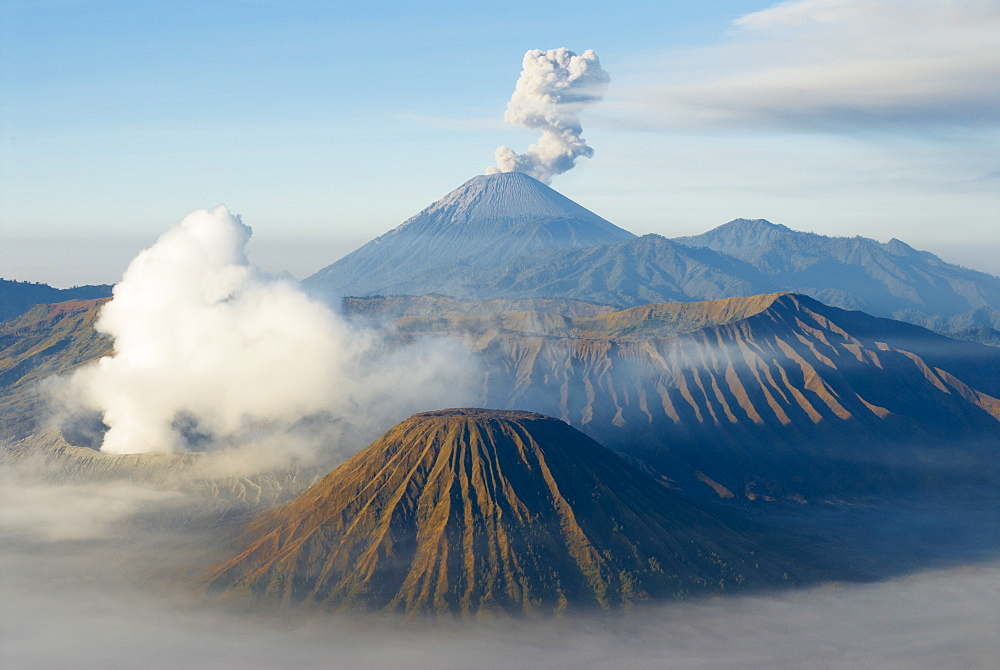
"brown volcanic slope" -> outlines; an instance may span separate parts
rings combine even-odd
[[[409,418],[291,502],[251,523],[238,556],[212,570],[208,588],[263,601],[398,612],[552,612],[574,607],[616,608],[649,598],[677,597],[787,580],[785,562],[764,557],[762,534],[723,511],[705,512],[564,423],[532,412],[455,409],[419,414]]]
[[[405,334],[450,332],[464,335],[484,361],[483,405],[529,409],[559,417],[615,448],[640,457],[676,478],[686,469],[690,482],[700,480],[725,496],[825,495],[883,487],[887,479],[910,477],[916,469],[940,478],[958,467],[974,473],[1000,451],[1000,353],[994,348],[953,340],[912,325],[833,308],[801,295],[783,293],[696,303],[662,303],[589,318],[570,318],[544,312],[449,319],[405,318],[396,321]],[[987,451],[972,453],[964,443],[976,442]]]
[[[73,300],[59,303],[38,305],[20,316],[0,323],[0,387],[6,388],[33,381],[53,372],[66,372],[97,357],[111,353],[111,339],[96,333],[93,328],[98,316],[99,308],[111,299]]]
[[[45,397],[33,384],[49,375],[69,372],[90,361],[112,352],[111,339],[97,333],[94,328],[100,308],[108,299],[90,300],[73,300],[61,303],[37,305],[22,315],[0,323],[0,443],[6,438],[22,438],[38,428],[38,420],[44,407]]]

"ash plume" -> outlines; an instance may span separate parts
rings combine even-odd
[[[244,249],[253,231],[222,205],[216,209],[195,211],[132,261],[99,318],[96,329],[114,338],[114,353],[79,371],[70,379],[68,393],[87,408],[99,411],[108,427],[100,450],[110,453],[200,450],[259,439],[317,414],[340,427],[390,424],[414,411],[464,399],[466,360],[457,348],[438,341],[391,348],[377,331],[353,327],[323,304],[307,296],[296,282],[264,275],[248,262]]]
[[[573,168],[578,157],[592,157],[593,151],[583,139],[579,116],[585,107],[602,99],[610,79],[608,73],[603,70],[596,54],[590,49],[579,56],[565,48],[551,50],[530,50],[524,55],[523,68],[505,114],[505,121],[511,124],[540,129],[542,133],[537,143],[529,146],[527,153],[519,154],[509,147],[499,147],[495,153],[496,167],[487,168],[487,174],[506,172],[523,172],[548,185],[554,176]]]

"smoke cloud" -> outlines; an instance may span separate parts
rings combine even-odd
[[[594,153],[581,136],[582,129],[578,118],[584,107],[602,99],[610,79],[608,73],[603,70],[597,56],[591,49],[579,56],[565,48],[546,51],[530,50],[524,55],[522,71],[505,114],[507,123],[543,130],[538,143],[531,145],[526,153],[518,154],[508,147],[499,147],[495,153],[497,167],[488,168],[487,174],[506,172],[523,172],[548,185],[554,176],[573,168],[578,157],[591,157]]]
[[[214,210],[196,210],[133,260],[98,319],[97,330],[113,337],[115,352],[73,376],[69,392],[87,407],[100,411],[108,428],[101,449],[109,453],[198,450],[268,436],[310,416],[323,415],[328,423],[351,427],[363,422],[385,428],[414,411],[463,402],[468,356],[444,343],[420,343],[406,347],[389,347],[377,331],[352,326],[321,303],[308,297],[296,282],[264,275],[248,262],[244,249],[253,231],[222,205]]]

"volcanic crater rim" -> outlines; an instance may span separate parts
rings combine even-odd
[[[492,419],[523,420],[540,420],[561,421],[553,417],[543,414],[522,410],[478,408],[449,408],[418,413],[413,415],[409,419],[428,418],[469,418]]]

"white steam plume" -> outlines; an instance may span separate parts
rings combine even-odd
[[[541,129],[542,134],[537,144],[531,145],[526,153],[518,154],[508,147],[499,147],[494,154],[498,166],[487,168],[487,174],[506,172],[523,172],[548,185],[554,176],[567,171],[573,167],[578,156],[591,157],[594,153],[581,136],[582,130],[578,117],[584,107],[602,99],[611,77],[601,67],[598,57],[591,49],[579,56],[565,48],[546,51],[530,50],[524,55],[522,71],[505,114],[505,121],[512,124]]]
[[[295,281],[264,277],[247,260],[243,250],[253,232],[222,205],[212,211],[195,211],[132,261],[99,318],[96,329],[113,337],[115,353],[78,372],[71,380],[72,392],[87,406],[101,412],[108,427],[101,450],[112,453],[185,450],[238,439],[321,413],[344,425],[374,420],[404,418],[406,413],[461,400],[464,360],[442,347],[416,345],[404,351],[388,352],[376,332],[355,328],[303,292]]]

